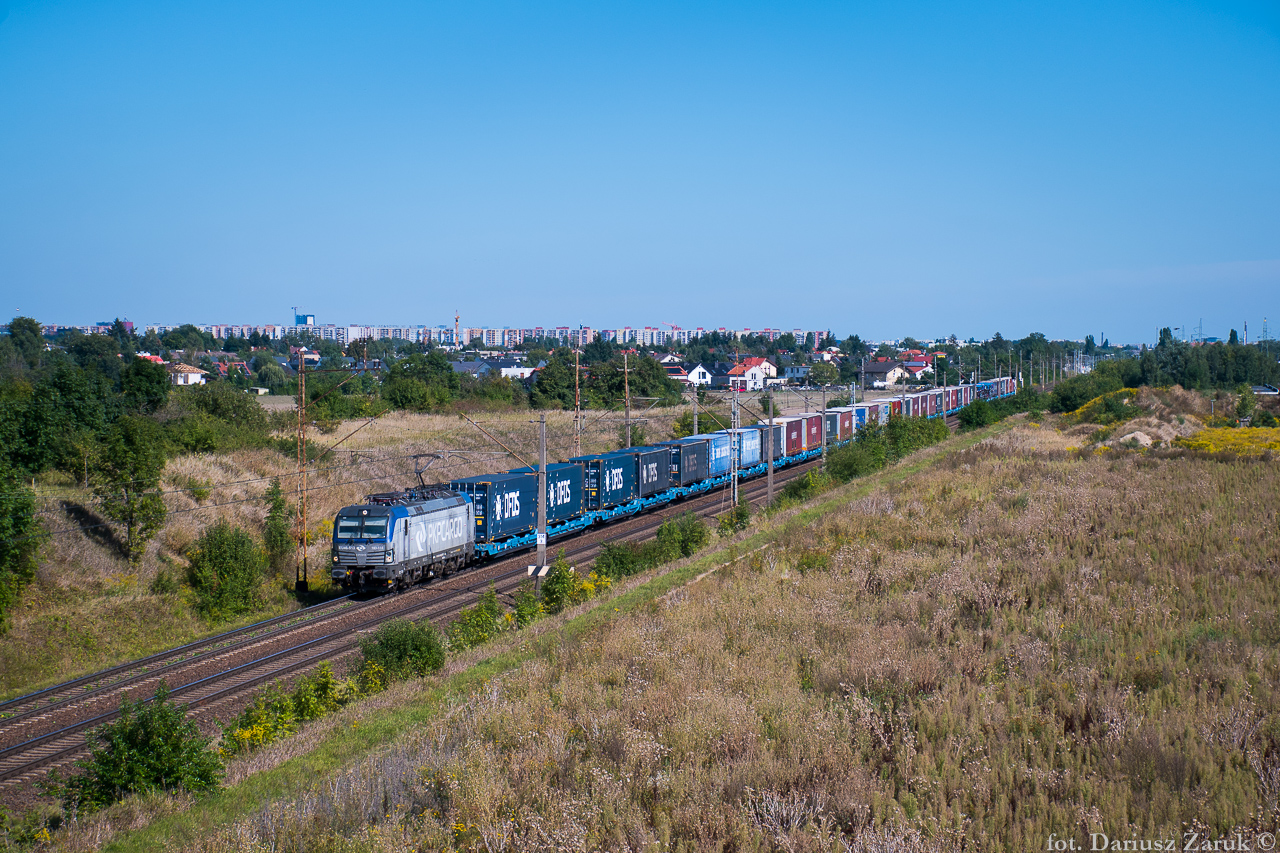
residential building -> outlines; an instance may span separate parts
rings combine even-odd
[[[166,366],[171,383],[178,386],[206,385],[206,371],[186,364],[176,363]]]

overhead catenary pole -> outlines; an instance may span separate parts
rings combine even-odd
[[[580,353],[575,349],[575,407],[574,430],[574,458],[578,457],[582,455],[581,446],[581,416],[580,379]]]
[[[625,419],[626,447],[629,448],[632,446],[632,432],[630,411],[632,406],[630,406],[631,400],[629,390],[629,377],[628,354],[624,351],[624,367],[621,371],[624,373]]]
[[[773,447],[774,431],[774,397],[772,384],[769,386],[768,397],[768,429],[766,433],[767,437],[767,503],[771,506],[773,502],[774,470],[774,458],[775,452]]]
[[[298,348],[298,388],[297,415],[297,461],[299,469],[298,524],[299,545],[301,549],[301,564],[295,570],[295,591],[300,592],[307,592],[309,587],[308,581],[307,526],[306,442],[305,421],[306,398],[305,383],[305,360],[303,348]]]
[[[827,454],[826,409],[826,399],[827,387],[824,383],[822,387],[821,432],[821,440],[822,444],[821,455],[821,468],[825,473],[826,467]]]
[[[741,436],[738,431],[740,423],[738,400],[738,387],[735,383],[731,390],[731,443],[730,447],[731,465],[731,482],[732,506],[736,509],[738,502],[738,468]]]
[[[540,414],[539,427],[538,503],[537,552],[537,564],[539,568],[547,565],[546,559],[547,549],[547,452],[546,429],[546,412]]]

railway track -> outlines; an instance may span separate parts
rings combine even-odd
[[[390,618],[428,619],[442,624],[474,600],[473,593],[493,585],[500,594],[509,594],[527,580],[528,553],[518,553],[406,592],[365,601],[348,596],[208,638],[0,703],[0,793],[30,788],[30,783],[55,767],[66,765],[86,752],[86,732],[117,717],[121,699],[149,698],[163,680],[171,693],[207,731],[239,712],[250,692],[263,685],[294,676],[325,661],[335,662],[357,652],[360,636]],[[731,508],[727,496],[717,490],[554,542],[578,566],[588,566],[607,542],[650,539],[666,519],[690,511],[707,518]],[[741,483],[740,493],[755,506],[765,502],[767,486],[763,477]],[[816,460],[774,474],[777,489],[819,464]]]

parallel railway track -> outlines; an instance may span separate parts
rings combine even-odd
[[[389,618],[427,618],[442,624],[475,599],[472,594],[492,584],[500,594],[509,594],[527,579],[528,554],[522,552],[400,594],[365,601],[349,596],[221,634],[0,703],[0,798],[26,788],[50,769],[67,764],[87,752],[85,735],[91,729],[116,718],[121,698],[149,698],[163,679],[174,699],[188,706],[189,712],[207,731],[239,712],[252,689],[296,675],[325,661],[335,662],[357,652],[360,636]],[[729,508],[728,498],[719,489],[554,542],[577,566],[589,565],[607,541],[650,539],[665,519],[689,510],[707,518]],[[741,483],[740,492],[753,504],[763,503],[767,494],[764,477]],[[774,474],[777,489],[820,464],[815,460]]]

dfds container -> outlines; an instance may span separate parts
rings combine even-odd
[[[675,486],[685,486],[709,478],[709,449],[707,440],[686,438],[667,442],[660,442],[657,446],[670,448],[671,457],[671,484]]]
[[[568,463],[548,464],[547,477],[547,515],[548,523],[560,522],[579,515],[583,510],[584,484],[584,472],[580,465]],[[513,470],[511,473],[524,473],[537,478],[536,468],[529,466]],[[536,520],[536,505],[534,509]]]
[[[694,439],[705,440],[708,445],[708,472],[710,477],[715,477],[728,473],[730,468],[730,444],[729,435],[723,431],[709,434],[702,434],[689,437]]]
[[[609,454],[599,454],[573,458],[570,462],[581,467],[583,471],[584,508],[588,510],[607,509],[627,503],[637,498],[634,460]]]
[[[607,456],[630,460],[633,467],[638,497],[644,498],[665,490],[671,486],[670,451],[667,447],[636,447],[613,452]]]
[[[761,443],[762,435],[761,431],[754,429],[744,428],[730,431],[736,438],[738,449],[738,468],[745,468],[752,467],[759,464],[763,460]]]
[[[505,473],[478,476],[450,481],[450,489],[470,496],[474,508],[475,538],[476,542],[490,542],[529,532],[535,528],[537,509],[537,479],[523,473]]]
[[[867,425],[869,417],[874,422],[878,413],[878,409],[873,409],[869,406],[862,404],[853,407],[853,430],[861,429]]]

